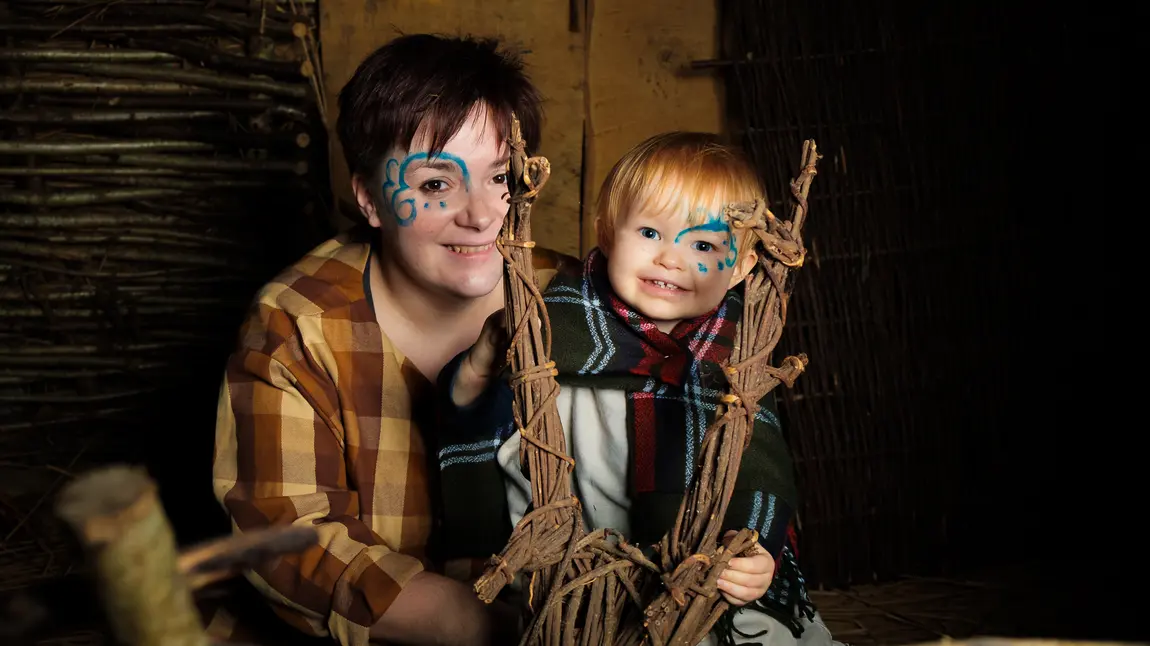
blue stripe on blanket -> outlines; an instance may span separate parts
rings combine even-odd
[[[763,492],[761,491],[755,491],[753,500],[753,504],[751,512],[745,527],[750,528],[754,528],[758,526],[760,517],[762,512]]]
[[[775,494],[768,494],[768,504],[765,517],[761,528],[759,532],[760,536],[768,536],[772,525],[775,514],[776,500],[777,499]],[[756,500],[756,505],[762,499],[760,494],[760,498]],[[754,525],[750,525],[749,527],[754,527]]]
[[[496,460],[496,451],[490,451],[481,454],[471,455],[455,456],[440,461],[440,467],[441,471],[451,466],[458,464],[472,464]]]
[[[477,463],[495,459],[497,450],[514,432],[514,422],[500,426],[497,430],[494,437],[490,439],[475,442],[455,444],[446,446],[438,452],[439,465],[441,470],[453,465],[460,464]],[[476,451],[483,451],[475,455]],[[470,453],[473,455],[463,455]]]

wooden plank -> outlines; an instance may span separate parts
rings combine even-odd
[[[723,133],[723,89],[717,74],[683,74],[691,60],[719,58],[717,2],[713,0],[588,0],[589,37],[587,63],[587,131],[584,196],[583,253],[595,246],[594,205],[601,185],[613,164],[632,146],[655,134],[676,129]]]
[[[584,34],[570,30],[570,0],[506,0],[497,4],[473,0],[324,0],[320,24],[325,83],[330,113],[332,182],[336,196],[353,204],[348,173],[334,130],[338,92],[369,53],[402,33],[432,33],[499,37],[505,44],[523,49],[528,71],[545,99],[545,122],[540,153],[551,159],[552,177],[536,203],[534,232],[539,245],[569,254],[579,253],[583,114]]]

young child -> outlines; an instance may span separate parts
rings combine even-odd
[[[650,138],[628,152],[605,179],[596,210],[598,246],[577,271],[561,271],[545,285],[544,297],[552,327],[552,357],[559,371],[558,408],[569,454],[574,458],[573,493],[581,499],[586,528],[615,528],[637,545],[655,544],[673,525],[684,493],[693,476],[701,442],[727,384],[721,368],[728,361],[742,308],[742,282],[757,261],[752,234],[732,229],[722,214],[724,205],[764,195],[753,166],[736,150],[703,133],[667,133]],[[506,345],[502,311],[491,318],[476,344],[445,367],[439,379],[446,419],[438,439],[441,490],[441,550],[446,557],[482,559],[499,552],[530,504],[530,485],[519,461],[520,439],[512,420],[512,393],[506,379],[497,375]],[[771,394],[761,401],[750,446],[745,453],[725,522],[729,534],[745,526],[761,533],[756,555],[732,559],[718,582],[727,601],[746,610],[733,614],[735,643],[831,642],[830,636],[811,608],[790,546],[788,529],[797,500],[792,467]]]

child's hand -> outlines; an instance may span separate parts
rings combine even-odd
[[[734,606],[742,606],[760,598],[764,595],[772,582],[775,566],[773,559],[760,544],[756,543],[753,547],[754,555],[747,557],[733,558],[729,561],[728,566],[721,574],[717,582],[718,588],[725,599]],[[737,533],[731,530],[723,539],[727,544]]]
[[[471,404],[486,388],[490,379],[501,369],[508,342],[503,310],[499,310],[490,315],[485,322],[479,337],[461,363],[460,368],[457,372],[452,387],[452,399],[456,406],[464,407]]]

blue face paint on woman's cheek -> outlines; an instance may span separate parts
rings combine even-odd
[[[406,180],[406,172],[408,167],[412,162],[429,158],[429,154],[425,152],[411,154],[405,157],[402,162],[394,158],[388,159],[385,164],[384,181],[382,188],[385,199],[389,190],[393,191],[389,201],[392,213],[399,225],[404,227],[412,225],[418,215],[414,198],[400,199],[403,193],[411,189]],[[463,179],[465,190],[470,191],[470,178],[466,163],[460,157],[441,151],[436,157],[445,159],[454,163],[459,167]],[[440,201],[440,208],[446,208],[446,202]],[[430,207],[430,203],[425,203],[425,209]]]
[[[440,152],[437,156],[437,158],[442,158],[455,163],[460,169],[464,183],[465,190],[470,191],[470,180],[468,168],[464,160],[456,156],[446,152]]]
[[[400,227],[404,227],[412,225],[417,215],[414,199],[399,200],[401,194],[410,188],[403,176],[403,172],[410,160],[411,155],[401,164],[397,159],[391,158],[385,162],[384,182],[382,188],[383,196],[387,198],[387,191],[392,190],[390,201],[391,211]],[[401,207],[406,207],[405,213],[401,213]]]

